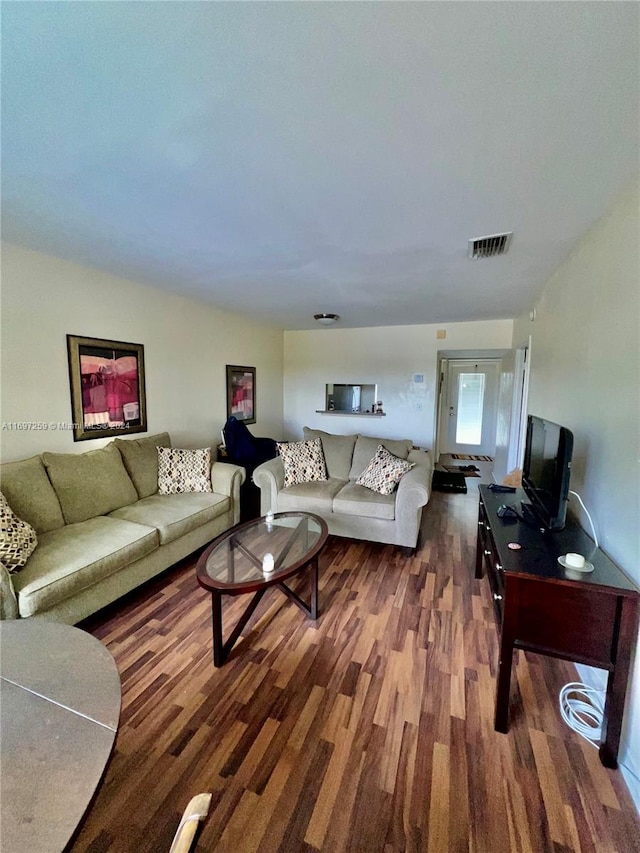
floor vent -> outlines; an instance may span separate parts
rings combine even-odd
[[[513,234],[513,232],[498,234],[469,240],[468,258],[473,259],[488,258],[493,256],[505,254],[509,248]]]

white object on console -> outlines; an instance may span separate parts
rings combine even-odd
[[[565,555],[558,557],[558,563],[569,572],[586,573],[592,572],[594,570],[594,566],[592,563],[585,560],[584,556],[579,554],[570,552]]]

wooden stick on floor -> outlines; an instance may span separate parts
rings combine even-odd
[[[169,853],[187,853],[190,849],[197,830],[198,823],[206,817],[208,813],[212,796],[212,793],[204,793],[195,796],[191,799],[184,811],[170,849]]]

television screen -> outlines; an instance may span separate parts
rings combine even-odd
[[[573,436],[571,431],[559,425],[536,416],[528,415],[527,436],[523,469],[523,487],[531,503],[532,508],[545,527],[551,530],[561,530],[565,524],[573,443]]]

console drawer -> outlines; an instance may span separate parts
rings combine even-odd
[[[500,625],[502,621],[503,605],[505,590],[503,565],[501,565],[491,528],[484,504],[480,500],[478,527],[478,540],[479,556],[485,568],[489,582],[497,619]]]

